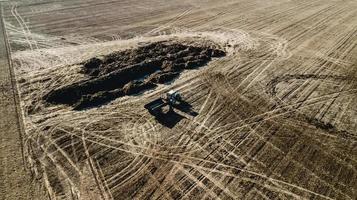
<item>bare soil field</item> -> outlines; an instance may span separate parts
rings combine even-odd
[[[22,147],[23,147],[22,138],[23,130],[22,119],[19,112],[20,109],[19,104],[19,100],[16,88],[16,83],[14,77],[14,72],[10,66],[11,63],[9,57],[9,47],[6,38],[6,34],[4,24],[2,18],[0,18],[0,131],[1,135],[0,142],[0,199],[37,199],[40,197],[44,196],[44,188],[37,184],[32,180],[30,171],[25,165]],[[3,11],[0,2],[0,17]]]
[[[357,199],[357,1],[353,0],[215,0],[144,0],[119,1],[109,0],[32,0],[4,2],[3,18],[11,50],[11,59],[16,78],[24,127],[23,150],[13,149],[21,154],[34,182],[46,192],[45,199],[293,199]],[[171,90],[178,91],[196,115],[188,117],[178,112],[171,112],[161,119],[155,118],[144,106]]]

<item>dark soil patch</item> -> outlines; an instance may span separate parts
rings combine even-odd
[[[79,110],[102,105],[122,96],[138,94],[145,90],[154,88],[158,84],[166,83],[177,77],[185,70],[193,69],[204,65],[211,61],[212,57],[220,57],[225,56],[225,52],[213,47],[194,46],[171,42],[157,42],[148,45],[103,56],[90,59],[83,63],[83,68],[82,72],[90,76],[88,80],[72,84],[49,92],[44,98],[48,102],[54,104],[64,104],[72,106],[75,110]]]

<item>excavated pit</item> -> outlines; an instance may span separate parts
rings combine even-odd
[[[87,74],[90,78],[86,80],[62,87],[51,91],[44,96],[44,100],[52,104],[63,104],[72,106],[76,110],[80,110],[103,105],[117,98],[129,95],[139,94],[145,90],[154,88],[159,84],[170,82],[177,77],[184,71],[200,67],[207,64],[212,58],[225,56],[227,54],[218,48],[210,46],[205,46],[187,45],[175,42],[162,41],[153,43],[133,49],[113,53],[104,56],[92,58],[82,63],[82,73]]]

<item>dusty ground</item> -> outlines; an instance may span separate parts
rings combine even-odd
[[[1,132],[0,144],[0,199],[38,199],[44,196],[44,188],[32,181],[30,170],[25,166],[24,157],[22,154],[22,136],[23,132],[22,119],[19,106],[19,100],[16,92],[16,88],[13,70],[10,69],[8,46],[6,39],[6,34],[4,30],[3,22],[1,17],[2,11],[2,7],[0,3],[0,134]]]
[[[357,98],[357,2],[353,0],[250,1],[244,0],[167,1],[163,0],[137,1],[97,1],[93,0],[57,1],[40,1],[13,1],[5,5],[4,15],[6,28],[11,46],[13,66],[17,77],[26,132],[23,139],[25,160],[38,184],[44,186],[50,198],[56,199],[357,199]],[[89,74],[83,73],[85,63],[92,58],[102,58],[115,52],[123,52],[161,41],[189,42],[202,41],[213,44],[226,52],[226,56],[214,58],[199,68],[184,71],[174,80],[136,94],[116,97],[103,104],[77,111],[72,105],[48,103],[45,97],[52,91],[82,83],[91,79]],[[198,115],[192,119],[182,118],[176,121],[174,127],[167,127],[150,114],[143,106],[171,89],[179,90]]]

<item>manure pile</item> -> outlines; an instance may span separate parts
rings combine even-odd
[[[54,104],[64,104],[72,106],[75,110],[79,110],[102,105],[119,97],[137,94],[145,90],[154,88],[159,84],[163,84],[173,80],[180,75],[183,71],[196,68],[205,65],[214,57],[220,57],[225,56],[225,52],[216,48],[186,45],[175,42],[171,43],[160,41],[133,49],[113,53],[100,57],[94,57],[84,62],[82,73],[87,74],[90,78],[86,80],[68,85],[51,91],[43,97],[48,102]]]

